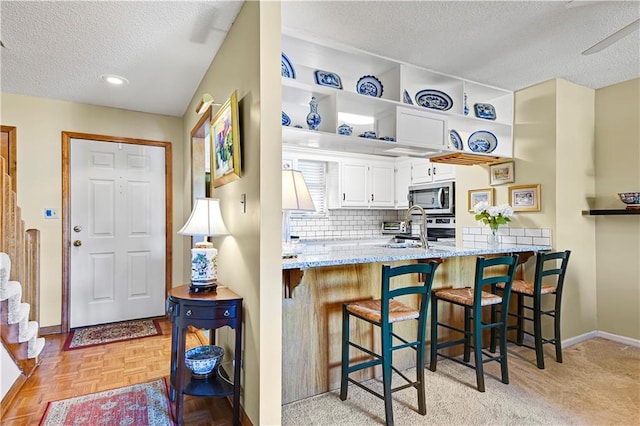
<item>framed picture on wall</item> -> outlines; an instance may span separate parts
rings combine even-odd
[[[514,165],[513,161],[492,165],[490,167],[490,185],[498,185],[506,183],[512,183],[515,181],[514,170]]]
[[[494,188],[486,188],[482,189],[468,190],[468,212],[473,212],[474,211],[473,207],[480,202],[487,202],[490,206],[493,205],[494,193]]]
[[[541,209],[540,202],[541,184],[536,184],[530,185],[509,186],[509,203],[514,211],[519,211],[523,212],[528,211],[540,211]]]
[[[213,146],[212,152],[213,158],[213,186],[218,187],[234,180],[239,179],[241,174],[240,139],[238,112],[237,91],[234,91],[229,100],[226,101],[214,116],[211,125],[211,134]]]

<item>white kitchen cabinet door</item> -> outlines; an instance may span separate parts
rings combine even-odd
[[[341,165],[341,172],[340,177],[342,197],[341,204],[342,207],[368,207],[370,197],[368,189],[368,164],[363,162],[352,161],[343,161]]]
[[[445,148],[445,131],[447,127],[446,119],[413,109],[397,107],[396,119],[397,127],[396,131],[398,144],[406,145],[424,148],[442,149]]]
[[[433,182],[433,175],[431,167],[431,164],[428,159],[413,159],[411,165],[411,184],[413,185]]]
[[[395,169],[393,163],[370,163],[370,191],[371,195],[369,207],[394,207],[395,201],[395,184],[394,179]]]
[[[409,207],[408,196],[408,188],[411,184],[411,160],[407,160],[396,163],[395,168],[395,207],[398,209],[404,209]]]
[[[455,172],[456,166],[454,165],[442,163],[431,163],[431,170],[434,182],[446,181],[455,180]]]

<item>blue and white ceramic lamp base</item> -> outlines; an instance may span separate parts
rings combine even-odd
[[[217,280],[217,249],[213,248],[213,244],[209,242],[196,243],[196,247],[191,249],[191,283],[195,286],[202,286],[215,283]]]

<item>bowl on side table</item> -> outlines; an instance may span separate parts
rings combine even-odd
[[[192,373],[192,377],[199,379],[203,379],[215,374],[215,371],[219,365],[223,355],[224,355],[224,350],[221,346],[209,345],[207,346],[198,346],[188,350],[185,353],[185,363],[187,367]]]
[[[623,202],[627,205],[627,209],[640,209],[640,192],[626,192],[624,193],[618,193],[618,196],[622,202]]]

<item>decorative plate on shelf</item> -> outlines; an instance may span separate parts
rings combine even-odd
[[[281,74],[282,76],[294,79],[296,78],[295,70],[292,64],[287,56],[283,53],[281,53],[281,65],[282,69]]]
[[[453,102],[450,96],[443,92],[437,90],[429,89],[424,89],[415,94],[415,99],[417,104],[424,107],[438,110],[442,111],[446,111],[452,108]]]
[[[452,129],[450,132],[449,137],[450,135],[450,141],[454,148],[458,150],[463,150],[464,148],[463,142],[458,132],[457,131]]]
[[[370,75],[365,75],[359,79],[356,85],[356,89],[359,94],[371,96],[376,97],[381,97],[383,90],[383,86],[380,80],[374,76]]]
[[[474,103],[474,109],[476,117],[483,119],[496,120],[496,113],[494,108],[492,104]]]
[[[403,99],[404,103],[406,103],[410,105],[413,105],[413,101],[412,101],[411,97],[407,91],[408,90],[404,90],[403,93]]]
[[[291,123],[290,117],[283,111],[282,112],[282,125],[285,126],[289,126]]]
[[[483,130],[481,131],[477,131],[471,134],[468,139],[467,143],[471,151],[479,153],[490,153],[494,151],[497,146],[498,142],[496,136],[492,133],[488,131]]]
[[[314,73],[316,83],[320,85],[326,86],[338,89],[342,89],[342,85],[340,77],[336,74],[328,71],[316,70]]]

